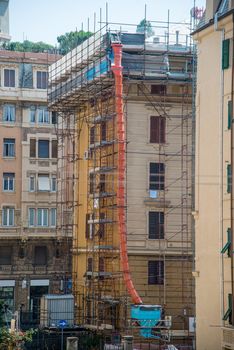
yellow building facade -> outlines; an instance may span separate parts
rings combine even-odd
[[[233,187],[233,96],[233,1],[212,1],[208,0],[204,16],[194,35],[197,45],[198,60],[197,67],[196,127],[196,172],[195,183],[195,241],[196,251],[194,272],[196,288],[196,329],[197,339],[196,344],[198,350],[234,349],[234,336],[232,307],[233,303]]]

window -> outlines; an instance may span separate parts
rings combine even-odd
[[[15,105],[13,105],[5,104],[3,108],[3,121],[8,122],[15,122]]]
[[[35,158],[36,156],[36,139],[30,139],[30,156],[31,158]]]
[[[47,247],[45,246],[36,246],[34,252],[34,261],[35,265],[46,265],[47,263]]]
[[[94,193],[95,187],[95,175],[92,173],[90,173],[89,178],[89,193],[92,194]]]
[[[35,123],[36,121],[36,107],[35,106],[31,106],[30,109],[29,113],[30,111],[30,121],[31,123]]]
[[[11,69],[4,69],[4,87],[15,87],[15,70]]]
[[[44,227],[48,227],[48,209],[44,208],[41,208],[37,209],[37,225],[40,226]]]
[[[12,259],[12,247],[10,246],[0,246],[0,265],[11,265]]]
[[[14,191],[15,174],[13,173],[3,173],[3,190],[6,191]]]
[[[41,158],[49,158],[49,140],[39,140],[38,143],[38,157]]]
[[[95,127],[94,126],[90,128],[90,143],[91,145],[95,143]]]
[[[166,94],[166,85],[151,85],[151,94],[162,95]]]
[[[228,164],[227,167],[227,193],[231,193],[232,187],[232,169],[230,164]]]
[[[149,239],[164,239],[164,213],[162,212],[149,212],[149,227],[148,229]]]
[[[10,207],[3,207],[2,210],[2,225],[5,226],[14,226],[14,208]]]
[[[92,214],[86,214],[86,238],[89,239],[93,239],[94,231],[93,233],[94,229],[93,221],[94,215]]]
[[[29,225],[30,227],[35,226],[35,216],[36,218],[35,214],[36,210],[33,208],[29,208]]]
[[[8,138],[4,138],[3,141],[4,142],[3,149],[3,156],[6,157],[14,157],[15,155],[15,139]]]
[[[52,110],[51,117],[52,121],[51,119],[52,124],[57,124],[57,112],[53,111]]]
[[[87,270],[88,272],[92,272],[93,270],[93,259],[92,258],[88,258],[87,263]]]
[[[99,189],[102,194],[103,191],[104,193],[106,189],[105,188],[105,182],[106,184],[105,179],[105,174],[101,174],[100,176]]]
[[[30,175],[29,180],[29,190],[30,192],[34,192],[35,190],[35,176],[34,175]]]
[[[148,284],[151,285],[163,285],[164,283],[164,261],[148,261]]]
[[[228,128],[230,131],[232,123],[233,119],[233,104],[231,100],[229,101],[228,102]]]
[[[164,187],[165,177],[165,168],[164,163],[150,163],[150,172],[149,185],[149,189],[152,190],[164,190],[165,186]]]
[[[50,226],[52,227],[56,227],[56,208],[51,208],[50,211]]]
[[[57,190],[57,178],[54,176],[52,176],[51,181],[51,190],[52,192],[56,192]]]
[[[223,320],[226,321],[228,320],[231,325],[232,321],[232,311],[233,299],[232,294],[228,294],[228,308],[223,317]]]
[[[150,119],[150,143],[165,143],[165,137],[166,121],[165,117],[157,116],[151,116]]]
[[[223,248],[222,247],[221,253],[223,254],[227,252],[228,257],[231,257],[231,245],[232,239],[231,228],[228,228],[227,231],[227,241]]]
[[[100,125],[100,131],[101,131],[100,133],[101,137],[101,141],[106,141],[107,134],[106,123],[104,122],[103,121]]]
[[[103,239],[105,235],[105,222],[104,224],[105,218],[105,213],[100,213],[100,217],[99,222],[100,220],[99,224],[98,235],[100,239]]]
[[[38,174],[38,191],[50,191],[50,179],[48,173],[47,175],[43,174]]]
[[[37,71],[37,88],[40,89],[47,89],[47,72],[45,71]]]
[[[38,123],[45,123],[49,124],[50,122],[49,113],[47,109],[48,108],[42,107],[41,106],[38,110]]]
[[[223,40],[222,45],[222,69],[226,69],[229,68],[229,58],[230,54],[229,56],[230,43],[230,39],[225,39],[227,40]]]
[[[58,155],[56,154],[58,153],[57,140],[52,140],[52,158],[57,158]]]

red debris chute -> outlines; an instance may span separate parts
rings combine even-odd
[[[112,66],[112,71],[114,75],[115,79],[115,101],[117,120],[118,151],[118,176],[117,197],[118,219],[119,230],[120,240],[120,259],[123,272],[123,276],[124,280],[127,290],[131,297],[134,304],[142,304],[142,301],[135,288],[130,274],[128,258],[127,247],[126,217],[125,210],[125,178],[126,158],[125,129],[124,121],[123,104],[123,78],[121,60],[122,62],[122,45],[118,43],[113,43],[112,47],[114,55],[114,63]]]

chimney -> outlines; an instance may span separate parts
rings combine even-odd
[[[206,22],[208,22],[212,19],[213,19],[216,12],[219,4],[220,2],[220,0],[206,0]]]

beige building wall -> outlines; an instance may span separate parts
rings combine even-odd
[[[233,32],[232,15],[218,20],[217,31],[213,24],[195,34],[198,48],[197,96],[196,101],[196,187],[195,196],[196,202],[195,206],[196,256],[196,263],[194,275],[196,279],[196,318],[197,346],[198,350],[234,349],[234,342],[229,335],[228,347],[222,347],[222,327],[230,325],[228,321],[223,320],[225,314],[228,309],[228,295],[231,291],[231,260],[226,253],[221,255],[221,251],[227,242],[227,229],[231,227],[231,195],[227,190],[227,167],[231,162],[231,131],[228,127],[228,102],[233,99],[232,92],[232,54],[230,49],[230,67],[222,70],[222,40],[231,38],[231,48],[233,44]]]

